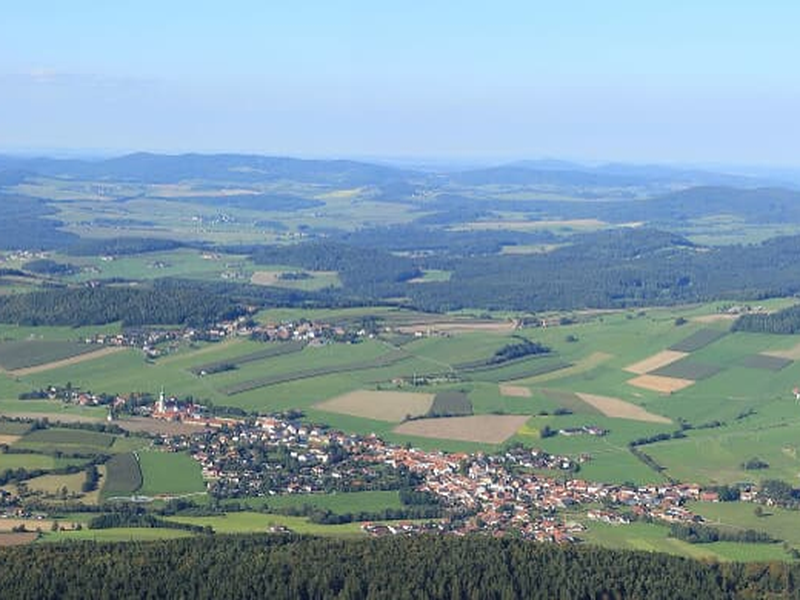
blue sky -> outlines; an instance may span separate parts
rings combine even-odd
[[[650,162],[800,165],[800,35],[800,3],[787,1],[680,1],[446,2],[437,0],[396,2],[328,1],[62,1],[12,0],[0,11],[0,149],[61,149],[247,151],[304,156],[367,156],[513,159],[546,156]]]

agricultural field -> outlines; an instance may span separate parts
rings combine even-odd
[[[66,411],[47,401],[14,401],[19,392],[69,382],[84,389],[124,394],[135,390],[158,394],[162,385],[169,393],[260,412],[300,409],[312,420],[359,433],[377,433],[399,443],[408,441],[426,448],[471,449],[495,448],[515,440],[550,451],[577,454],[586,451],[597,455],[585,472],[622,482],[634,475],[643,481],[664,479],[630,454],[626,445],[633,439],[676,431],[681,420],[694,426],[720,420],[717,428],[689,432],[687,438],[664,441],[645,448],[670,476],[689,481],[743,480],[739,464],[754,454],[769,456],[770,471],[796,479],[800,468],[792,470],[783,448],[792,444],[789,436],[772,438],[753,429],[783,426],[796,413],[791,390],[800,383],[800,364],[784,356],[779,365],[768,358],[800,348],[800,337],[726,332],[730,321],[698,322],[692,319],[716,314],[712,305],[567,315],[575,323],[544,328],[511,328],[509,316],[429,315],[381,307],[306,310],[274,309],[257,314],[257,320],[274,322],[301,317],[357,323],[373,315],[395,330],[357,344],[330,344],[320,347],[274,345],[239,339],[213,344],[185,345],[174,354],[149,362],[133,349],[13,379],[0,373],[0,413],[64,414],[64,418],[104,418],[104,412],[90,409]],[[420,420],[394,427],[409,415],[441,414],[442,399],[458,389],[468,398],[454,414],[475,415],[470,427],[444,430],[446,420]],[[551,353],[492,365],[485,362],[501,348],[513,342],[518,335],[552,348]],[[765,447],[765,452],[711,452],[706,470],[686,459],[694,439],[707,439],[712,448],[732,436],[741,447]],[[609,431],[601,440],[554,438],[540,439],[533,433],[545,425],[552,429],[597,425]],[[490,423],[494,417],[513,417],[523,424],[494,435],[476,436],[477,422]],[[47,329],[45,340],[75,336],[69,330]],[[425,397],[410,410],[393,400]],[[485,367],[459,372],[458,365],[485,363]],[[369,398],[391,399],[397,414],[385,409],[390,403]],[[738,414],[755,412],[740,423]],[[688,323],[676,326],[679,316]],[[30,337],[31,328],[19,332]]]
[[[427,414],[432,417],[449,416],[463,416],[473,414],[473,407],[468,394],[460,390],[445,390],[437,393]]]
[[[410,417],[424,416],[433,410],[431,405],[435,405],[435,398],[430,394],[383,391],[358,390],[326,401],[316,405],[317,409],[334,413],[396,423]]]
[[[114,441],[114,437],[108,434],[83,430],[50,428],[33,430],[24,436],[15,446],[21,448],[44,448],[73,447],[105,449],[110,447]]]
[[[143,481],[138,459],[134,453],[120,453],[113,456],[105,465],[106,476],[103,482],[102,489],[102,496],[106,499],[118,496],[128,496],[132,495],[140,489]]]
[[[162,496],[205,496],[205,487],[202,478],[200,465],[187,454],[152,451],[144,451],[138,453],[139,464],[143,481],[141,487],[136,491],[137,495],[153,497]]]
[[[528,420],[528,416],[508,415],[482,415],[480,416],[470,416],[431,418],[410,421],[403,423],[394,429],[395,433],[411,436],[450,440],[456,440],[489,444],[499,444],[504,442],[514,435]]]
[[[100,350],[98,346],[76,342],[56,340],[48,341],[38,340],[26,341],[6,341],[0,342],[0,369],[17,372],[17,376],[23,370],[60,362],[82,355]]]

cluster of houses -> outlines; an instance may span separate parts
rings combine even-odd
[[[252,319],[251,313],[232,320],[224,321],[205,327],[165,328],[128,328],[118,333],[98,333],[81,340],[85,343],[109,347],[131,347],[140,349],[150,358],[157,358],[174,350],[181,343],[204,341],[214,342],[233,337],[248,337],[260,341],[301,341],[317,345],[331,341],[344,342],[352,342],[369,334],[363,330],[354,331],[327,323],[303,320],[264,324],[259,324]]]
[[[366,531],[373,535],[443,531],[460,534],[481,530],[499,536],[511,532],[531,540],[572,542],[584,525],[562,518],[566,510],[572,515],[587,506],[589,519],[624,524],[638,517],[669,522],[694,522],[702,520],[685,507],[690,500],[714,500],[714,494],[692,484],[665,484],[633,487],[624,485],[588,482],[575,476],[581,463],[591,459],[587,454],[576,459],[518,446],[496,454],[432,452],[388,443],[373,435],[350,434],[280,416],[269,416],[247,421],[232,421],[224,428],[193,437],[172,437],[167,443],[174,450],[188,450],[200,463],[211,492],[221,497],[266,496],[390,488],[399,473],[410,473],[418,483],[416,489],[437,499],[448,517],[434,524],[364,525]]]

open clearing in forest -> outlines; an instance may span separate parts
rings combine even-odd
[[[10,375],[17,377],[25,376],[56,369],[66,367],[101,358],[125,350],[125,348],[119,347],[106,347],[98,350],[83,353],[67,358],[25,368],[17,369],[9,372]]]
[[[531,417],[522,415],[475,415],[473,416],[434,418],[408,421],[396,427],[393,431],[398,434],[430,438],[456,440],[480,443],[498,444],[504,442],[516,433],[527,421]]]
[[[695,384],[694,380],[646,374],[629,380],[627,383],[636,387],[658,392],[670,394],[681,390]]]
[[[671,350],[665,350],[658,353],[624,368],[624,370],[638,375],[642,375],[666,366],[688,356],[688,352],[683,352]]]
[[[528,398],[532,397],[532,393],[530,389],[526,387],[506,384],[500,384],[499,389],[501,395],[508,397]]]
[[[430,411],[434,398],[433,394],[381,391],[358,390],[330,399],[314,406],[324,411],[382,421],[398,423],[402,421],[408,416],[416,417],[425,415]]]
[[[661,423],[671,423],[671,420],[665,417],[651,413],[639,406],[622,400],[617,398],[579,392],[577,395],[581,400],[590,404],[599,410],[606,416],[613,418],[619,418],[646,422]]]

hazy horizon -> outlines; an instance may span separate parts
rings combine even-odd
[[[702,4],[679,2],[660,8],[619,0],[606,3],[576,2],[565,5],[505,1],[490,6],[470,1],[453,6],[416,3],[387,7],[356,1],[279,6],[244,0],[223,6],[210,2],[139,2],[135,6],[103,5],[82,0],[65,4],[49,0],[6,6],[0,29],[0,147],[6,153],[102,149],[108,155],[131,151],[251,153],[295,157],[493,163],[552,157],[575,161],[708,166],[797,167],[800,87],[793,60],[800,52],[793,25],[800,20],[800,6],[786,1],[760,5],[711,1]]]

